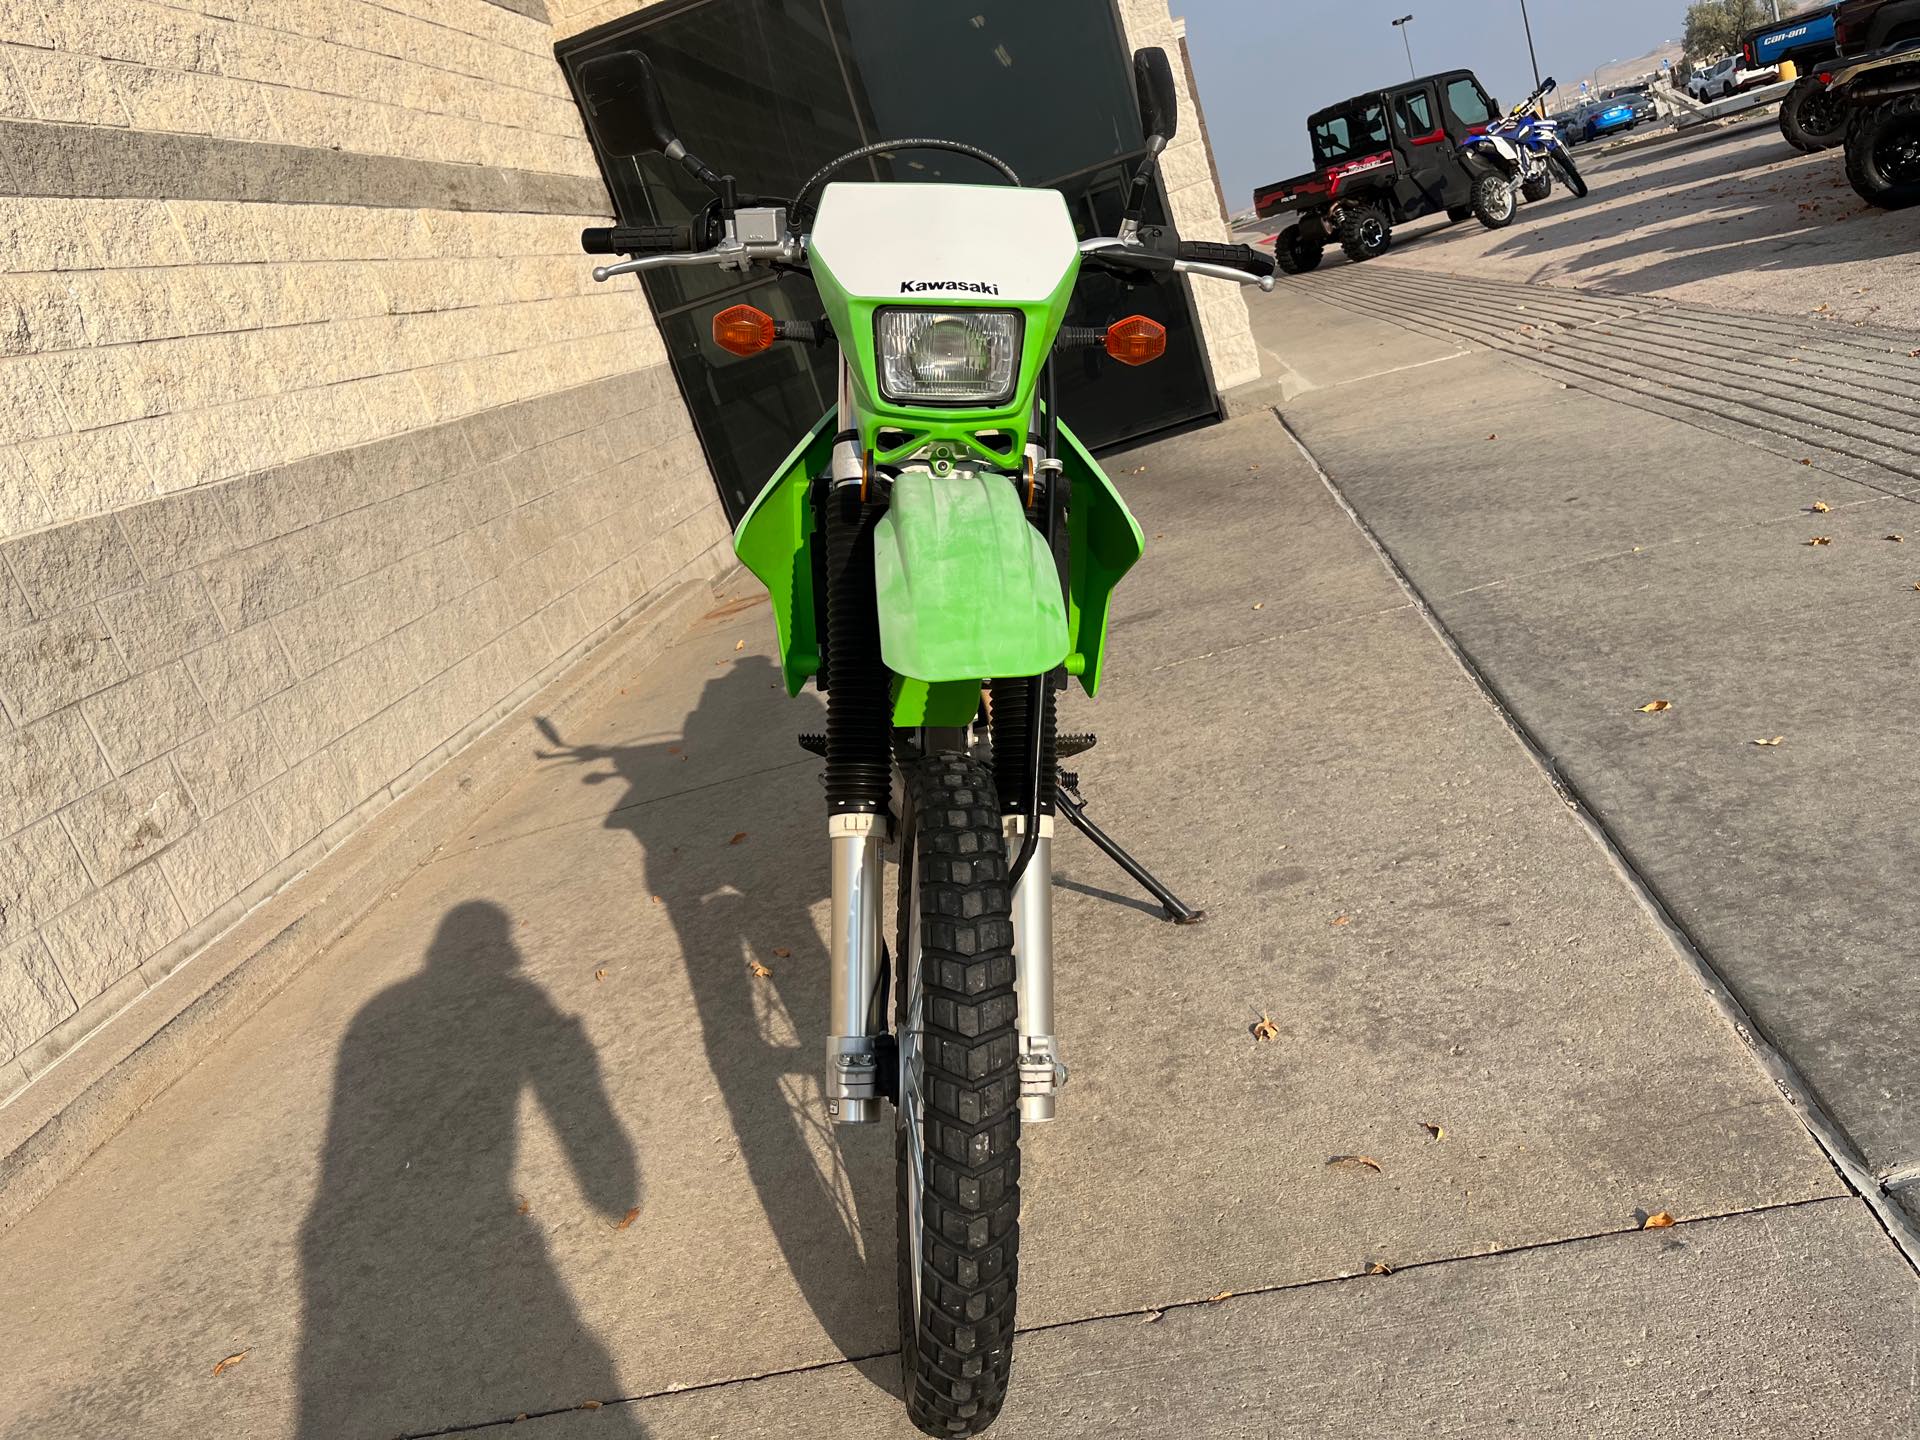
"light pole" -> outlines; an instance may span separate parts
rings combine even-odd
[[[1411,51],[1410,42],[1406,28],[1415,16],[1410,14],[1391,21],[1392,26],[1400,32],[1405,45],[1411,78],[1417,78],[1417,71],[1414,66]]]
[[[1529,50],[1530,60],[1537,90],[1541,83],[1541,78],[1530,25],[1526,0],[1520,0],[1520,6]]]

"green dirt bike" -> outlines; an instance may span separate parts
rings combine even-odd
[[[664,267],[806,267],[827,311],[819,321],[784,322],[740,304],[713,317],[715,343],[743,357],[783,342],[838,345],[838,403],[793,449],[736,528],[735,552],[769,591],[785,685],[795,695],[811,677],[827,695],[827,733],[801,740],[824,757],[832,883],[826,1109],[840,1125],[896,1118],[899,1307],[904,1394],[911,1420],[928,1435],[978,1435],[996,1419],[1006,1394],[1015,1328],[1021,1123],[1052,1119],[1065,1072],[1054,1036],[1050,891],[1053,821],[1062,812],[1158,896],[1173,920],[1198,918],[1086,818],[1073,778],[1057,765],[1088,738],[1056,736],[1056,696],[1073,677],[1091,697],[1099,689],[1111,592],[1143,552],[1142,533],[1112,483],[1055,412],[1051,356],[1063,348],[1100,347],[1125,364],[1145,363],[1165,349],[1165,329],[1138,315],[1099,330],[1062,328],[1080,271],[1199,274],[1272,288],[1272,261],[1244,246],[1187,243],[1156,250],[1140,225],[1154,167],[1177,122],[1169,61],[1157,48],[1133,57],[1147,147],[1118,236],[1079,241],[1061,193],[1023,187],[1005,162],[965,142],[917,139],[864,146],[826,165],[787,202],[743,198],[678,140],[645,56],[625,50],[582,67],[581,100],[604,150],[626,156],[654,150],[683,165],[717,196],[696,227],[615,227],[584,234],[588,251],[633,257],[594,271],[597,280]],[[836,170],[870,155],[908,147],[959,151],[999,170],[1006,185],[827,183]],[[898,934],[890,955],[882,940],[883,859],[898,846]]]

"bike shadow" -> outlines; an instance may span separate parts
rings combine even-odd
[[[824,822],[816,846],[770,854],[768,835],[689,848],[686,805],[673,785],[686,782],[685,755],[766,753],[768,735],[824,727],[824,709],[815,697],[785,698],[777,668],[763,656],[742,656],[707,684],[677,739],[640,744],[568,744],[549,721],[540,727],[555,748],[540,758],[590,767],[582,783],[621,785],[603,823],[633,836],[642,848],[646,892],[664,906],[686,966],[700,1036],[750,1180],[794,1282],[831,1343],[848,1359],[867,1360],[894,1348],[893,1126],[833,1127],[826,1121],[821,1085],[829,1011],[827,950],[814,911],[830,894]],[[742,781],[717,781],[715,833],[777,829],[768,816],[824,816],[816,765],[782,750],[773,764]],[[899,1393],[895,1366],[859,1366],[882,1387]]]

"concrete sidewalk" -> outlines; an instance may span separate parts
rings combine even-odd
[[[1102,737],[1079,767],[1096,816],[1211,916],[1195,929],[1165,927],[1077,836],[1060,844],[1061,1035],[1074,1075],[1057,1124],[1028,1131],[1022,1320],[1006,1435],[1800,1435],[1915,1426],[1913,1277],[1560,797],[1270,414],[1254,415],[1110,461],[1149,538],[1148,558],[1117,600],[1110,689],[1062,718]],[[551,739],[539,768],[0,1240],[0,1432],[10,1437],[396,1437],[503,1428],[551,1437],[905,1435],[893,1370],[892,1137],[885,1128],[831,1135],[819,1119],[826,879],[817,762],[792,744],[821,710],[776,688],[766,607],[742,589],[656,664],[610,686],[597,716]],[[1379,338],[1361,372],[1433,361],[1432,340]],[[1639,1218],[1664,1208],[1682,1223],[1642,1233]]]

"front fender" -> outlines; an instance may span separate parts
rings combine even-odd
[[[875,578],[882,656],[889,669],[904,679],[935,683],[1044,674],[1064,662],[1069,646],[1068,617],[1056,566],[1043,537],[1030,523],[1013,484],[1001,476],[939,477],[911,470],[896,479],[874,534]]]

